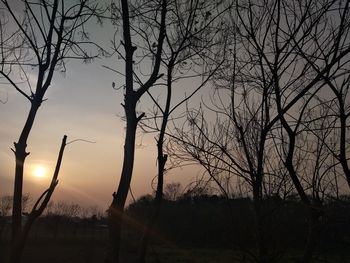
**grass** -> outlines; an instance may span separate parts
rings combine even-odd
[[[23,259],[23,263],[38,263],[42,262],[53,263],[78,263],[76,262],[86,263],[103,262],[100,258],[104,256],[105,250],[105,246],[103,243],[99,243],[87,241],[65,241],[36,241],[28,242],[24,251]],[[0,262],[3,263],[8,262],[9,252],[9,248],[8,244],[0,244]]]
[[[159,247],[155,247],[150,249],[148,261],[150,263],[168,262],[175,263],[229,263],[227,262],[233,263],[240,262],[237,258],[237,254],[230,250],[224,249],[188,249]]]
[[[88,263],[103,263],[107,249],[106,243],[100,240],[64,239],[54,240],[50,239],[48,240],[35,240],[28,243],[24,252],[23,263]],[[147,263],[246,263],[251,262],[239,252],[227,249],[213,248],[184,248],[156,245],[158,246],[151,246],[148,254]],[[322,255],[315,255],[314,263],[350,263],[350,253],[345,249],[333,249],[329,251],[323,251]],[[124,249],[123,258],[123,263],[133,263],[137,262],[137,248]],[[294,250],[285,253],[278,262],[289,263],[295,263],[302,253]],[[8,262],[8,256],[9,248],[8,244],[0,243],[0,262],[4,263]]]

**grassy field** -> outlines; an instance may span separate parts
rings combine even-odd
[[[54,241],[34,241],[29,243],[25,250],[23,263],[87,263],[99,263],[104,262],[105,255],[107,247],[105,242],[89,240],[90,241],[78,240],[62,240]],[[158,246],[152,246],[149,251],[147,262],[150,263],[237,263],[252,262],[250,258],[237,251],[233,251],[228,249],[208,248],[185,248]],[[314,263],[350,263],[350,253],[344,250],[340,253],[337,251],[330,251],[325,254],[315,256]],[[299,252],[295,251],[281,254],[276,262],[291,263],[297,262]],[[137,262],[137,249],[129,248],[123,251],[123,263],[132,263]],[[0,246],[0,262],[4,263],[8,262],[8,253],[9,249],[8,245],[2,243]]]
[[[23,263],[38,263],[42,262],[53,263],[100,263],[104,261],[105,255],[107,248],[106,244],[97,242],[93,243],[89,242],[69,242],[33,242],[28,244],[24,252]],[[148,263],[157,263],[161,262],[168,263],[207,263],[214,262],[219,263],[238,262],[240,261],[234,260],[235,254],[229,250],[211,249],[187,249],[156,247],[152,247],[149,252],[148,259]],[[125,263],[137,262],[137,251],[132,249],[130,250],[124,250],[123,257]],[[8,252],[9,248],[6,244],[1,244],[0,253],[0,262],[4,263],[8,261]]]
[[[101,258],[104,254],[105,246],[102,244],[87,242],[65,241],[45,242],[44,240],[39,242],[29,242],[26,247],[24,252],[23,259],[23,263],[38,263],[42,262],[53,263],[73,263],[80,262],[84,263],[101,262]],[[0,262],[3,263],[8,261],[9,246],[5,244],[1,244],[0,253]]]

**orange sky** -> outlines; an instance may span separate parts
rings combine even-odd
[[[101,66],[107,64],[112,65],[123,71],[123,62],[114,58],[107,60],[99,60],[91,64],[86,64],[76,61],[70,61],[67,65],[67,72],[63,75],[57,71],[52,84],[46,95],[47,99],[40,108],[28,141],[27,149],[30,153],[26,160],[24,191],[30,194],[34,198],[47,188],[49,182],[49,178],[54,168],[61,141],[64,134],[68,134],[68,140],[83,139],[96,142],[92,143],[78,141],[67,146],[59,178],[60,182],[54,195],[54,199],[76,202],[86,205],[98,205],[106,208],[111,200],[111,195],[116,189],[120,174],[123,155],[124,123],[121,119],[124,113],[121,104],[123,100],[122,90],[116,91],[112,89],[112,82],[122,85],[123,79]],[[29,109],[29,102],[9,85],[0,84],[0,96],[9,98],[5,104],[0,104],[0,195],[12,194],[13,189],[14,163],[14,155],[11,150],[14,141],[17,141]],[[132,185],[133,193],[137,196],[151,192],[151,179],[156,175],[156,155],[155,134],[144,135],[140,130],[138,135],[134,174]],[[179,181],[185,184],[197,175],[197,168],[173,171],[167,175],[166,182]],[[44,176],[39,178],[35,176],[33,170],[39,166],[43,166],[47,172]],[[185,96],[183,87],[175,92],[174,104]],[[153,107],[148,97],[141,102],[142,107],[147,110]],[[32,78],[35,84],[35,74]],[[192,84],[187,81],[187,85]]]
[[[116,82],[116,87],[123,85],[125,79],[102,66],[107,65],[124,72],[124,62],[116,56],[108,59],[96,59],[93,63],[85,64],[78,61],[69,60],[67,64],[67,72],[63,74],[57,71],[45,96],[46,100],[40,108],[28,141],[27,149],[30,153],[26,160],[24,192],[28,193],[34,198],[47,188],[54,168],[61,141],[64,134],[68,134],[68,141],[80,139],[96,142],[90,143],[78,141],[66,147],[58,184],[53,199],[62,200],[80,203],[84,205],[98,205],[106,209],[111,200],[112,193],[116,190],[119,180],[123,155],[124,127],[125,123],[120,119],[124,114],[121,104],[123,100],[123,89],[117,90],[112,89],[112,82]],[[11,148],[17,140],[22,129],[29,110],[29,102],[12,87],[0,79],[0,99],[8,99],[5,104],[0,104],[0,195],[12,194],[15,162]],[[134,174],[132,182],[132,189],[136,197],[151,192],[151,180],[156,174],[156,151],[155,134],[144,135],[139,129],[137,144]],[[111,45],[110,41],[116,29],[106,23],[101,27],[91,22],[89,29],[92,39],[110,51]],[[198,166],[169,172],[166,176],[166,182],[181,182],[185,185],[198,175]],[[195,83],[188,79],[183,82],[179,81],[174,88],[173,106],[196,88]],[[138,107],[145,111],[152,110],[153,104],[149,97],[145,96]],[[41,177],[35,177],[34,170],[41,165],[46,171],[45,175]],[[31,84],[35,86],[36,79],[35,71],[27,70]],[[191,107],[199,103],[201,97],[197,96],[191,103]],[[145,72],[150,68],[148,64],[143,64],[141,69]],[[156,97],[162,100],[162,94],[158,93]],[[183,107],[177,113],[185,111]],[[16,11],[21,8],[15,7]]]
[[[96,142],[92,143],[78,141],[68,145],[66,148],[60,175],[60,182],[54,195],[54,199],[65,200],[90,205],[107,206],[111,199],[111,195],[116,188],[120,174],[123,155],[124,123],[121,119],[123,109],[120,103],[123,101],[122,92],[113,90],[111,86],[112,81],[116,81],[115,74],[103,68],[100,63],[86,65],[75,61],[68,69],[65,77],[58,72],[46,96],[47,100],[43,104],[40,109],[28,142],[27,150],[31,153],[26,159],[25,182],[24,191],[35,197],[49,185],[49,178],[53,171],[63,134],[68,134],[68,140],[83,139]],[[2,94],[8,93],[8,100],[6,104],[0,104],[0,120],[2,124],[0,128],[0,194],[11,194],[14,171],[14,156],[10,148],[18,138],[27,114],[29,103],[21,96],[9,87],[1,87]],[[136,154],[134,176],[132,186],[135,195],[138,196],[151,191],[151,179],[156,175],[156,156],[154,135],[145,135],[139,132]],[[196,172],[191,169],[177,171],[168,175],[167,181],[189,181],[189,172],[193,178]],[[34,174],[34,169],[42,165],[47,171],[44,177],[37,178]]]

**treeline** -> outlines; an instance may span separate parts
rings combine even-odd
[[[207,189],[201,189],[181,191],[181,185],[173,183],[166,185],[165,198],[162,203],[160,213],[154,225],[154,229],[151,234],[150,243],[152,247],[160,247],[164,246],[177,248],[220,249],[227,249],[243,255],[246,260],[259,248],[256,239],[254,204],[250,197],[237,197],[229,198],[213,193]],[[60,244],[56,242],[86,242],[90,241],[97,242],[102,248],[108,237],[108,231],[106,214],[96,207],[83,208],[79,204],[60,202],[50,202],[47,210],[37,221],[30,233],[29,240],[40,243],[46,240]],[[308,234],[308,208],[296,197],[291,197],[284,199],[278,196],[265,197],[261,204],[265,224],[263,229],[264,235],[268,237],[263,241],[268,248],[271,262],[298,257],[298,253],[304,249]],[[322,258],[331,257],[335,252],[339,258],[346,260],[350,258],[347,251],[350,242],[350,196],[341,196],[337,199],[330,199],[324,202],[323,215],[315,226],[315,230],[318,234],[315,249],[315,258]],[[123,236],[128,251],[136,251],[139,245],[143,231],[149,219],[153,215],[155,199],[152,195],[145,195],[134,201],[128,206],[124,220],[125,225]],[[0,233],[1,241],[10,240],[10,216],[4,214],[6,207],[0,206]],[[0,204],[5,205],[11,197],[6,195],[0,199]],[[24,200],[24,204],[29,202],[29,197]],[[25,220],[27,212],[23,214]]]
[[[175,200],[163,200],[162,210],[156,223],[152,238],[152,244],[166,244],[178,247],[217,248],[225,248],[239,251],[248,256],[247,250],[252,252],[257,250],[254,207],[253,201],[249,198],[236,198],[228,199],[222,196],[206,194],[194,196],[183,194]],[[275,261],[276,257],[291,256],[297,251],[303,251],[307,241],[308,225],[308,210],[302,202],[296,198],[284,199],[277,197],[272,197],[262,200],[263,215],[266,220],[262,230],[267,237],[264,241],[266,246],[270,249],[271,262]],[[323,215],[315,226],[318,236],[315,249],[317,255],[328,255],[336,250],[338,254],[346,256],[346,249],[349,245],[350,235],[350,209],[349,196],[344,196],[338,200],[328,201],[324,207]],[[152,210],[154,206],[154,200],[152,196],[148,195],[142,197],[128,207],[126,223],[128,233],[132,239],[138,240],[143,226],[143,222],[147,222],[152,214]]]
[[[106,216],[99,207],[96,206],[84,207],[76,203],[60,201],[54,202],[53,201],[48,204],[47,208],[41,217],[37,219],[37,224],[35,224],[29,236],[32,240],[53,239],[87,239],[107,239],[107,229]],[[11,218],[10,214],[12,201],[12,196],[2,196],[0,199],[0,238],[2,242],[10,239]],[[27,208],[30,202],[30,198],[29,195],[24,195],[22,202],[22,207]],[[25,223],[29,215],[28,209],[24,209],[23,216],[23,223]]]

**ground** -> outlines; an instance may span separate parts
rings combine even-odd
[[[81,240],[72,240],[44,241],[33,241],[28,244],[25,250],[23,263],[78,263],[100,263],[104,261],[106,246],[106,242],[90,240],[85,241]],[[168,247],[157,245],[150,248],[147,263],[238,263],[251,262],[248,257],[237,251],[233,251],[228,249],[212,248],[190,248]],[[338,253],[334,251],[325,256],[315,258],[313,262],[345,263],[350,262],[350,256],[346,256],[350,253]],[[279,258],[278,262],[291,263],[297,262],[296,259],[298,252],[285,254]],[[8,262],[8,245],[2,243],[0,246],[0,263]],[[136,258],[136,253],[129,250],[124,253],[125,263],[134,263]]]

